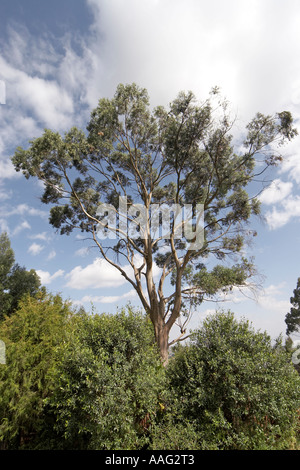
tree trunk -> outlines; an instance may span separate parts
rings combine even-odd
[[[160,354],[161,359],[164,366],[167,366],[169,358],[168,345],[168,330],[165,325],[161,325],[155,328],[156,337],[156,340]]]

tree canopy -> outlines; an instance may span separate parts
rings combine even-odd
[[[258,113],[245,128],[243,140],[235,145],[232,133],[234,122],[228,109],[228,103],[220,98],[217,89],[213,89],[208,99],[200,104],[192,92],[181,92],[167,109],[162,106],[151,109],[147,90],[134,85],[119,84],[112,99],[102,98],[92,113],[86,132],[74,127],[62,135],[46,128],[43,135],[31,141],[27,150],[18,146],[12,160],[17,171],[22,171],[27,178],[36,177],[44,182],[45,190],[41,200],[50,206],[50,223],[63,234],[69,235],[75,228],[88,233],[99,249],[100,255],[118,270],[136,291],[145,310],[153,323],[157,342],[164,362],[168,361],[169,333],[176,322],[180,328],[180,334],[173,342],[185,338],[187,321],[192,311],[205,300],[236,286],[244,286],[255,271],[252,261],[242,256],[243,247],[250,232],[247,225],[252,215],[259,214],[259,200],[247,191],[248,185],[269,167],[277,164],[283,159],[279,148],[297,134],[291,113],[284,111],[271,116]],[[158,204],[168,231],[151,230]],[[174,207],[189,207],[189,220],[179,218]],[[207,264],[208,257],[215,257],[214,266],[209,270]],[[155,264],[160,269],[159,278],[155,277]],[[107,206],[113,209],[113,214],[107,215]]]
[[[298,278],[297,283],[297,285],[293,292],[293,296],[290,298],[290,302],[292,305],[290,312],[287,313],[285,318],[285,322],[287,326],[286,330],[286,334],[289,335],[295,332],[299,332],[300,326],[300,278]]]
[[[7,315],[11,315],[12,312],[16,310],[18,303],[24,294],[35,295],[38,293],[41,288],[41,281],[33,268],[29,271],[15,262],[15,256],[10,243],[7,233],[4,232],[0,234],[0,319],[3,319]]]

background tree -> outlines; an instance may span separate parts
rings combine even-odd
[[[72,313],[69,305],[58,296],[42,293],[34,298],[28,295],[23,298],[14,314],[0,323],[0,337],[6,346],[6,364],[0,364],[0,443],[4,449],[37,448],[42,447],[50,448],[54,439],[56,446],[60,446],[58,437],[54,430],[54,418],[47,408],[46,400],[56,386],[53,377],[53,371],[60,357],[54,353],[61,342],[65,341]]]
[[[217,89],[213,90],[208,100],[199,104],[192,92],[180,93],[167,109],[161,106],[151,110],[147,91],[133,84],[119,85],[112,99],[101,99],[92,113],[86,132],[73,128],[63,136],[47,129],[42,136],[30,142],[28,150],[18,147],[12,160],[17,171],[22,170],[26,178],[36,176],[46,184],[42,202],[52,204],[49,222],[63,234],[69,234],[76,228],[89,233],[104,259],[118,270],[136,291],[153,324],[162,359],[167,363],[169,345],[184,338],[188,319],[192,311],[207,298],[212,298],[221,291],[244,285],[254,273],[253,263],[240,255],[249,233],[246,227],[251,215],[260,213],[258,200],[246,192],[246,187],[269,167],[282,161],[278,146],[297,135],[291,114],[284,111],[272,116],[257,115],[246,127],[244,141],[238,143],[239,151],[234,149],[232,133],[234,123],[225,101],[219,100]],[[175,204],[193,206],[194,224],[199,227],[197,204],[202,204],[204,212],[204,244],[195,246],[196,233],[179,233],[179,229],[188,229],[187,224],[177,227],[174,215],[169,224],[169,235],[151,232],[153,202],[169,209]],[[113,234],[118,238],[103,240],[99,235],[99,227],[111,229],[113,225],[104,218],[106,208],[103,203],[114,205],[117,224]],[[169,343],[169,333],[176,321],[181,329],[179,337]],[[216,265],[209,271],[206,262],[209,255],[215,256]],[[121,195],[124,199],[127,216],[125,220],[122,205],[118,203]],[[161,270],[157,282],[154,276],[155,263]],[[139,202],[145,210],[143,221],[138,206]],[[217,260],[228,261],[227,266],[217,264]],[[132,276],[125,267],[126,264],[132,267]]]
[[[20,300],[24,294],[28,294],[32,296],[36,295],[41,289],[41,283],[40,279],[34,270],[27,271],[25,267],[21,267],[19,264],[15,263],[15,258],[8,235],[5,232],[0,235],[0,319],[3,319],[6,315],[10,315],[17,307]]]
[[[295,332],[299,332],[300,322],[300,278],[298,278],[297,283],[297,285],[293,292],[294,295],[290,298],[290,303],[291,301],[292,306],[289,313],[287,313],[285,318],[285,322],[287,326],[286,333],[288,335]]]
[[[9,287],[9,275],[13,266],[15,260],[14,253],[11,247],[10,240],[5,232],[0,234],[0,318],[3,316],[4,312],[8,311],[10,304],[10,300],[8,291]]]
[[[218,312],[206,318],[201,329],[195,331],[191,341],[183,347],[178,347],[168,366],[167,371],[170,382],[170,398],[169,403],[171,418],[167,415],[164,423],[157,427],[153,435],[153,449],[174,448],[174,443],[185,446],[188,435],[197,449],[218,449],[222,450],[235,449],[249,450],[288,449],[295,447],[299,432],[300,378],[291,361],[291,354],[287,352],[280,339],[273,346],[270,336],[265,332],[255,331],[247,320],[236,321],[232,312]],[[186,447],[176,447],[182,449]]]

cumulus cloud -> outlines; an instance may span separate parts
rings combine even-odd
[[[28,253],[29,253],[34,256],[35,256],[41,253],[41,252],[44,248],[45,247],[41,245],[36,243],[33,243],[28,249]]]
[[[295,147],[295,152],[293,155],[289,155],[283,162],[281,166],[280,171],[282,173],[288,173],[289,178],[296,182],[298,184],[300,184],[300,164],[299,153],[298,155],[299,149]],[[295,144],[299,144],[298,139],[296,139]]]
[[[6,232],[8,234],[10,233],[10,229],[8,224],[6,220],[1,218],[0,219],[0,232]]]
[[[7,104],[13,104],[15,109],[25,110],[33,116],[44,127],[50,127],[55,129],[59,129],[71,123],[73,108],[72,97],[68,94],[67,89],[61,87],[55,80],[33,75],[32,72],[28,73],[24,71],[24,67],[20,68],[13,63],[13,57],[8,58],[12,63],[0,56],[0,62],[1,74],[7,85],[8,90],[7,95]],[[47,61],[47,56],[44,56],[44,61]],[[23,121],[27,124],[33,121]],[[12,116],[7,113],[7,118]],[[17,128],[18,132],[20,132],[20,128]],[[9,92],[13,90],[13,94]]]
[[[56,252],[55,250],[51,250],[47,258],[48,261],[54,259],[56,256]]]
[[[128,282],[121,274],[118,269],[114,267],[104,259],[96,258],[92,263],[84,267],[80,266],[76,266],[70,273],[66,275],[67,282],[66,286],[76,289],[94,288],[113,287],[118,287]],[[128,264],[122,267],[129,278],[134,279],[133,271],[131,265]],[[138,255],[134,258],[134,262],[137,267],[142,266],[142,259],[140,255]],[[153,274],[154,278],[158,276],[161,271],[159,267],[154,264],[153,269]]]
[[[193,90],[200,99],[205,99],[212,86],[219,85],[227,97],[247,120],[257,111],[268,112],[278,111],[285,103],[292,103],[297,113],[300,95],[296,93],[300,78],[300,69],[295,64],[294,57],[298,57],[300,50],[299,29],[300,7],[296,0],[268,0],[262,1],[229,0],[225,1],[182,0],[112,1],[85,0],[93,15],[93,21],[87,35],[80,37],[74,31],[56,39],[47,30],[37,39],[23,25],[8,28],[8,40],[3,44],[0,60],[1,73],[7,84],[8,99],[21,113],[6,113],[5,128],[11,135],[11,143],[17,132],[24,138],[31,138],[35,131],[46,126],[61,130],[75,123],[84,124],[91,108],[96,106],[100,96],[111,96],[118,83],[135,82],[149,89],[152,105],[168,104],[180,90]],[[16,122],[17,116],[25,116],[22,121]],[[284,34],[277,34],[284,27]]]
[[[35,239],[39,240],[46,241],[49,239],[49,234],[48,236],[47,232],[41,232],[43,233],[39,233],[32,235],[30,235],[29,238],[35,240]]]
[[[6,216],[17,215],[37,216],[42,218],[46,218],[48,217],[48,213],[39,209],[37,209],[28,205],[29,204],[23,203],[25,204],[18,204],[16,207],[7,209],[3,209],[3,213],[4,212]]]
[[[86,267],[77,266],[65,277],[68,279],[67,286],[76,289],[94,288],[109,287],[118,287],[122,285],[126,282],[125,278],[121,275],[119,271],[103,259],[96,258],[93,263],[86,266]]]
[[[64,272],[64,271],[60,269],[51,275],[48,271],[38,270],[36,270],[37,275],[39,276],[43,285],[47,285],[57,278],[63,276]]]
[[[299,5],[293,0],[288,0],[285,4],[277,0],[256,0],[249,2],[237,0],[221,1],[182,0],[148,1],[130,0],[125,3],[120,0],[108,1],[87,0],[94,13],[93,35],[89,43],[89,48],[95,56],[94,67],[90,76],[89,99],[98,98],[99,91],[111,92],[118,82],[136,82],[149,89],[155,104],[168,103],[181,89],[191,89],[201,98],[205,97],[212,86],[219,85],[229,100],[234,102],[245,115],[251,115],[258,110],[273,112],[275,106],[280,106],[294,95],[294,84],[298,78],[299,71],[294,65],[294,57],[299,54],[299,31],[297,24],[300,14]],[[278,34],[284,25],[284,34]]]
[[[8,40],[3,44],[0,60],[1,73],[7,84],[8,99],[20,109],[29,110],[34,120],[27,126],[40,124],[60,129],[67,127],[81,116],[77,106],[95,107],[100,96],[112,95],[118,82],[135,82],[149,89],[153,104],[168,104],[180,90],[193,90],[201,99],[206,98],[211,87],[218,85],[244,116],[252,116],[256,111],[273,112],[274,108],[293,101],[296,112],[300,99],[298,89],[300,71],[293,58],[299,56],[300,48],[298,21],[300,17],[299,4],[294,0],[281,1],[277,0],[254,1],[236,0],[219,1],[190,0],[138,1],[85,0],[93,15],[93,22],[87,35],[80,38],[74,31],[61,38],[54,38],[47,30],[37,39],[23,25],[8,28]],[[284,34],[277,33],[284,27]]]
[[[258,304],[265,310],[271,311],[275,313],[281,313],[288,312],[291,306],[289,300],[283,299],[279,297],[284,296],[282,292],[285,286],[285,282],[275,285],[270,285],[265,288],[263,293],[258,297]]]
[[[81,299],[80,303],[115,303],[121,300],[128,300],[136,297],[137,295],[135,288],[124,294],[120,295],[102,296],[88,296],[90,295],[85,296]]]
[[[83,257],[87,256],[87,255],[89,252],[89,248],[87,247],[83,247],[81,248],[77,250],[76,249],[75,255],[78,256]]]
[[[265,218],[270,229],[274,230],[280,228],[284,226],[293,219],[300,217],[300,195],[294,195],[296,196],[291,195],[282,201],[279,207],[273,207],[272,210],[266,212]]]
[[[13,191],[10,189],[6,189],[4,185],[3,185],[0,180],[0,202],[1,202],[5,201],[11,198],[13,194]],[[0,178],[1,180],[1,176]]]
[[[17,235],[18,234],[22,231],[26,229],[30,229],[31,227],[29,223],[25,220],[26,221],[23,221],[15,227],[14,232],[13,230],[13,235]]]
[[[10,159],[5,158],[1,158],[3,159],[0,159],[0,180],[16,178],[21,176],[21,174],[16,172],[14,167],[11,162]]]
[[[264,190],[259,197],[261,202],[268,205],[278,203],[276,202],[281,202],[292,192],[293,186],[293,182],[284,182],[277,178],[271,183],[269,187]]]

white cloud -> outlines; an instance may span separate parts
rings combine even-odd
[[[259,198],[261,202],[268,205],[277,203],[278,202],[282,202],[287,196],[291,194],[293,187],[293,182],[284,182],[277,178],[260,194]]]
[[[13,103],[16,108],[21,108],[26,109],[32,113],[35,119],[42,123],[44,127],[50,127],[55,129],[59,129],[71,123],[70,119],[74,110],[72,100],[66,89],[62,88],[56,81],[27,74],[24,70],[11,65],[7,60],[0,56],[0,63],[1,73],[4,79],[14,91],[13,95],[7,95],[7,103]],[[47,60],[46,55],[43,60]]]
[[[290,196],[283,200],[279,208],[275,207],[270,211],[268,211],[265,215],[266,220],[268,225],[271,230],[277,229],[282,227],[295,218],[300,218],[300,198],[299,194],[294,196]]]
[[[94,288],[111,287],[118,287],[128,282],[121,274],[118,270],[105,260],[97,257],[92,263],[84,267],[77,266],[65,277],[68,279],[67,286],[76,289]],[[134,279],[133,269],[130,264],[121,267],[130,279]],[[137,267],[142,266],[142,258],[139,254],[134,257],[134,262]],[[156,278],[162,270],[155,264],[153,266],[153,277]]]
[[[34,235],[30,235],[29,238],[35,240],[35,239],[39,240],[46,241],[49,239],[49,235],[47,235],[47,232],[41,232],[43,233],[39,233]]]
[[[271,284],[262,289],[260,288],[247,288],[243,289],[233,288],[233,294],[230,296],[229,294],[229,300],[232,300],[234,304],[244,303],[250,300],[255,301],[258,306],[263,308],[266,311],[270,311],[275,313],[279,313],[283,314],[289,310],[290,306],[289,300],[286,300],[286,296],[284,290],[286,286],[286,282],[282,282],[278,284]]]
[[[21,123],[19,117],[25,113],[10,114],[5,129],[11,134],[10,141],[14,143],[22,138],[32,137],[41,125],[63,130],[76,122],[84,123],[85,113],[77,113],[79,105],[96,106],[100,96],[111,96],[119,82],[127,83],[133,81],[149,89],[152,104],[168,104],[181,89],[193,90],[200,99],[206,98],[211,86],[220,85],[225,95],[244,116],[251,117],[257,111],[272,112],[286,103],[293,103],[296,111],[300,100],[298,90],[300,70],[293,59],[300,53],[299,27],[300,9],[297,1],[259,0],[246,1],[236,0],[212,0],[208,2],[201,0],[166,0],[162,1],[118,0],[86,0],[93,14],[93,23],[86,35],[81,37],[73,30],[61,38],[55,38],[46,30],[38,38],[20,25],[8,28],[8,38],[2,48],[0,59],[1,78],[7,82],[8,102],[13,103],[15,109],[27,111],[25,121]],[[19,118],[19,126],[10,126],[15,120]],[[28,118],[28,109],[33,115]],[[58,52],[57,44],[62,46]],[[284,29],[284,34],[277,34]],[[75,42],[79,47],[73,48]]]
[[[291,306],[289,300],[283,299],[279,297],[283,296],[282,290],[285,286],[285,281],[277,285],[270,285],[264,289],[263,293],[259,295],[258,299],[258,303],[263,309],[267,311],[271,311],[275,313],[280,313],[284,315],[287,311],[288,312]]]
[[[31,228],[30,224],[26,221],[24,221],[22,222],[16,226],[16,227],[13,232],[13,235],[17,235],[18,234],[22,231],[26,229],[31,229]]]
[[[51,251],[48,256],[47,259],[48,261],[55,258],[56,257],[56,253],[55,250],[51,250]]]
[[[273,208],[272,211],[268,211],[265,216],[266,220],[267,223],[270,229],[273,230],[278,229],[284,226],[289,222],[291,218],[291,214],[287,212]]]
[[[109,287],[118,287],[122,285],[126,282],[125,278],[121,275],[119,271],[103,259],[96,258],[93,263],[83,268],[81,266],[77,266],[65,277],[68,279],[67,286],[76,289],[94,288]]]
[[[24,204],[20,204],[15,207],[16,208],[11,208],[6,210],[5,213],[6,216],[13,215],[23,215],[36,216],[44,218],[48,217],[48,213],[39,209],[33,208],[35,207],[31,207],[27,204],[25,202]]]
[[[47,285],[57,278],[63,276],[64,272],[63,270],[59,269],[60,270],[56,271],[52,276],[49,272],[41,270],[36,270],[37,275],[39,276],[43,285]]]
[[[6,232],[8,235],[10,232],[10,230],[6,220],[1,218],[0,219],[0,232]]]
[[[0,202],[6,201],[7,200],[11,198],[13,194],[13,191],[10,189],[5,188],[5,187],[2,183],[1,185],[1,181],[0,182]],[[1,177],[0,175],[0,181],[1,179]]]
[[[280,168],[280,172],[283,173],[288,173],[290,178],[290,179],[294,180],[298,185],[300,182],[300,164],[299,153],[298,155],[299,150],[297,147],[295,150],[296,154],[290,155],[285,159],[284,160]],[[295,144],[299,145],[298,139],[296,139]]]
[[[76,257],[77,256],[84,257],[89,253],[89,248],[87,247],[83,247],[79,249],[75,252]]]
[[[8,28],[8,39],[1,49],[0,66],[3,79],[7,82],[8,100],[15,108],[23,112],[6,113],[4,132],[10,134],[9,141],[14,144],[37,135],[38,130],[46,126],[61,130],[75,123],[84,125],[89,112],[77,112],[80,105],[95,107],[100,96],[111,96],[119,82],[128,83],[133,81],[149,89],[152,104],[168,104],[180,90],[193,90],[200,99],[205,99],[212,86],[219,85],[227,97],[244,116],[251,117],[257,111],[272,112],[291,102],[296,113],[300,99],[295,91],[300,81],[300,67],[296,66],[294,59],[300,52],[300,35],[298,25],[300,14],[299,4],[293,0],[287,0],[283,3],[277,0],[228,1],[180,0],[148,1],[130,0],[124,2],[120,0],[86,0],[93,14],[93,22],[87,35],[79,37],[75,31],[67,32],[63,38],[55,38],[45,30],[38,39],[22,26]],[[76,42],[79,46],[76,50],[72,45]],[[278,34],[284,26],[284,34]],[[58,52],[57,43],[62,46]]]
[[[19,173],[17,173],[15,169],[10,160],[10,159],[5,158],[3,159],[4,158],[0,159],[0,180],[7,179],[17,178],[21,176],[23,176]]]
[[[144,2],[137,0],[121,1],[99,0],[87,0],[94,13],[93,35],[87,45],[94,56],[93,68],[89,70],[88,100],[93,105],[101,93],[111,93],[118,82],[128,83],[134,81],[149,89],[154,104],[167,104],[182,89],[191,89],[202,99],[206,97],[211,86],[220,85],[224,93],[244,115],[251,116],[259,110],[263,112],[273,112],[275,108],[290,100],[294,90],[294,85],[299,79],[299,69],[295,66],[294,57],[298,56],[300,51],[299,30],[297,24],[300,14],[299,4],[293,0],[288,0],[284,3],[277,0],[254,0],[250,2],[235,0],[224,1],[213,0],[209,2],[202,0],[167,0],[160,2],[155,0]],[[277,33],[284,29],[284,34]]]
[[[137,296],[135,289],[133,289],[128,292],[122,295],[116,296],[88,296],[88,295],[83,297],[80,302],[83,303],[88,303],[86,302],[93,303],[115,303],[121,300],[127,300],[133,298]]]
[[[34,256],[38,255],[44,248],[45,247],[41,245],[36,243],[33,243],[28,249],[28,253],[32,254]]]

